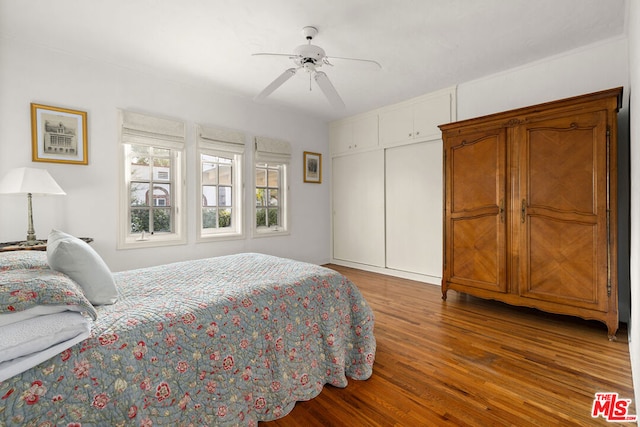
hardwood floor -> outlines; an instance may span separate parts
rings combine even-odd
[[[441,300],[440,287],[334,265],[328,266],[344,274],[357,285],[375,312],[377,349],[373,376],[367,381],[350,381],[345,389],[326,386],[318,397],[310,401],[298,403],[289,415],[279,420],[262,424],[266,427],[287,426],[528,426],[612,425],[601,417],[595,419],[590,416],[595,392],[617,392],[620,398],[634,399],[626,329],[623,324],[614,343],[607,340],[607,328],[601,323],[509,306],[450,291],[446,302]],[[628,414],[637,414],[633,403]]]

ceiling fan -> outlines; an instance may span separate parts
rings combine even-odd
[[[303,69],[309,73],[310,79],[310,91],[311,89],[311,76],[313,78],[332,106],[337,109],[345,109],[345,104],[326,74],[318,69],[324,65],[334,66],[329,59],[338,59],[365,62],[374,64],[381,68],[381,65],[376,61],[367,59],[363,59],[339,57],[328,57],[325,52],[321,47],[311,44],[311,42],[318,33],[318,29],[311,26],[307,26],[303,28],[302,32],[308,42],[295,48],[292,54],[264,53],[256,53],[252,56],[259,56],[263,55],[274,56],[285,56],[293,60],[296,66],[286,70],[253,99],[258,101],[262,100],[268,96],[294,75],[298,70]]]

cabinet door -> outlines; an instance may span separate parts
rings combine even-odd
[[[443,280],[445,286],[452,284],[499,292],[507,292],[506,245],[506,224],[507,218],[505,194],[506,144],[506,131],[502,129],[492,129],[466,134],[445,137],[445,192],[445,252]]]
[[[333,255],[335,259],[349,261],[384,268],[385,256],[384,213],[384,154],[382,150],[373,151],[332,158],[333,230]]]
[[[407,105],[398,108],[380,113],[379,132],[380,140],[380,144],[384,146],[389,146],[408,141],[413,138],[413,105]]]
[[[330,142],[332,154],[338,154],[347,152],[358,149],[375,148],[378,144],[378,116],[374,114],[347,121],[335,122],[330,125]]]
[[[386,149],[386,267],[392,269],[440,277],[442,272],[442,140],[437,140]]]
[[[359,149],[374,148],[378,146],[378,115],[371,115],[353,120],[353,149]]]
[[[451,122],[451,94],[448,92],[440,95],[431,97],[415,104],[413,113],[414,121],[413,126],[414,138],[424,140],[440,139],[441,132],[438,127],[439,125]]]
[[[333,154],[345,152],[352,148],[353,142],[353,123],[349,122],[340,122],[338,123],[332,123],[330,129],[330,141],[331,151]]]
[[[578,307],[606,311],[608,302],[607,289],[608,254],[607,246],[607,112],[601,111],[568,115],[564,117],[533,122],[518,127],[520,184],[519,190],[521,209],[520,221],[519,276],[521,296]]]

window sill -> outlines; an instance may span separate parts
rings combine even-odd
[[[263,229],[255,229],[254,228],[252,237],[257,238],[268,237],[283,236],[290,235],[290,231],[286,229],[269,229],[265,228]]]
[[[219,241],[240,240],[245,238],[244,233],[218,233],[214,234],[208,234],[199,236],[196,238],[196,242],[203,243]]]
[[[183,245],[187,243],[186,238],[173,234],[169,235],[146,235],[143,239],[139,235],[135,236],[130,236],[124,239],[124,241],[119,240],[117,246],[117,250],[137,249],[141,248],[160,247],[180,245]]]

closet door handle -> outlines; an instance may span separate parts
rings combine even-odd
[[[504,223],[504,199],[501,199],[500,202],[499,210],[500,220],[501,223]]]
[[[526,211],[526,200],[524,199],[522,199],[521,208],[521,222],[524,223],[525,223]]]

